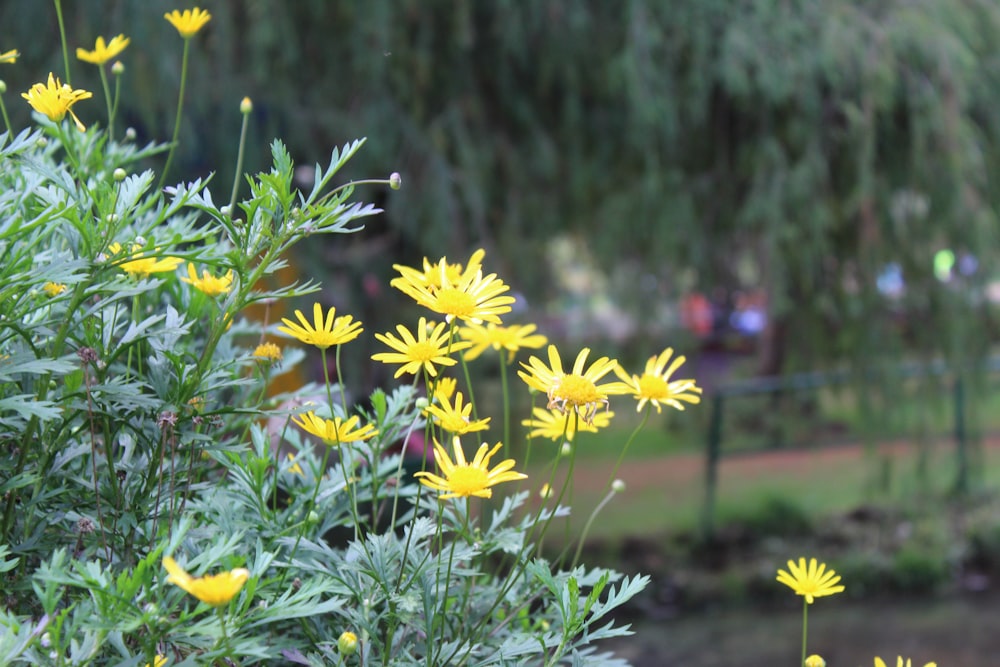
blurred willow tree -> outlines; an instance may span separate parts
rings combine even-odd
[[[206,4],[214,19],[197,39],[177,173],[189,178],[205,164],[232,164],[238,132],[237,102],[246,94],[255,100],[256,155],[251,151],[247,168],[259,167],[270,136],[283,136],[299,162],[310,163],[353,136],[374,138],[353,167],[361,174],[402,171],[405,188],[387,202],[387,216],[345,249],[325,250],[322,259],[357,277],[400,260],[466,252],[473,243],[491,248],[491,263],[521,292],[544,299],[548,287],[545,241],[565,231],[582,236],[606,267],[639,266],[675,296],[683,289],[765,288],[772,316],[761,361],[762,373],[848,360],[860,368],[898,357],[904,347],[898,314],[912,324],[907,348],[957,359],[985,353],[990,326],[982,291],[996,253],[997,162],[1000,157],[1000,5],[992,0],[671,1],[369,0],[362,2],[219,0]],[[168,138],[179,67],[180,41],[162,20],[163,12],[188,3],[94,0],[64,4],[73,48],[123,31],[134,41],[125,54],[126,120],[148,138]],[[4,48],[19,48],[26,57],[3,74],[15,92],[61,67],[54,13],[50,2],[7,0],[0,9]],[[976,256],[979,270],[948,287],[933,277],[933,254],[942,247]],[[893,315],[876,288],[877,277],[890,262],[900,266],[907,288]],[[72,82],[99,92],[93,68],[75,61]],[[645,312],[647,295],[634,288],[635,313]]]

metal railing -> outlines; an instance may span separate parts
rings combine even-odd
[[[726,401],[733,398],[767,394],[795,393],[846,384],[857,379],[857,374],[845,371],[816,372],[757,378],[726,384],[714,391],[709,398],[710,410],[706,441],[705,468],[705,494],[701,524],[703,536],[710,539],[714,533],[719,464],[723,456],[723,423]],[[955,445],[956,475],[953,488],[956,493],[965,493],[969,486],[969,462],[965,380],[963,375],[943,362],[901,364],[888,372],[901,379],[924,376],[929,377],[952,375],[952,433]],[[985,369],[991,373],[1000,371],[1000,357],[989,359]]]

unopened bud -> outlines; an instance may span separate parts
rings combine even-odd
[[[113,177],[116,182],[119,182],[125,179],[127,175],[127,173],[124,169],[119,167],[113,171]]]
[[[611,485],[611,489],[616,493],[621,493],[626,490],[626,485],[624,481],[620,479],[615,479]]]
[[[240,104],[240,110],[241,114],[246,115],[251,113],[253,109],[253,105],[251,99],[248,97],[244,97]]]
[[[135,239],[135,244],[138,246],[142,247],[146,245],[146,239],[142,236],[137,236]]]
[[[135,140],[136,136],[136,132],[134,128],[128,127],[125,132],[125,136],[126,140],[131,141]]]
[[[0,94],[5,94],[7,90],[7,87],[5,82],[1,79],[0,80]]]
[[[230,217],[231,212],[231,208],[227,205],[225,205],[220,208],[220,212],[223,216]]]
[[[120,76],[124,73],[125,69],[124,65],[121,61],[117,61],[112,65],[111,72],[116,76]]]
[[[389,184],[391,189],[395,190],[399,190],[401,187],[401,175],[397,172],[393,172],[389,178]]]
[[[539,492],[539,496],[544,500],[550,499],[553,493],[551,486],[547,483],[542,486]]]
[[[43,148],[48,145],[48,141],[46,137],[39,137],[36,141],[36,146],[40,148]]]
[[[426,397],[420,396],[415,401],[415,407],[419,410],[423,410],[429,406],[429,401]]]
[[[805,667],[825,667],[826,665],[825,660],[820,656],[815,654],[806,658],[804,663]]]
[[[355,653],[357,649],[357,637],[355,633],[349,631],[345,631],[339,636],[337,643],[339,653],[343,655],[351,655]]]
[[[319,514],[314,511],[310,511],[307,517],[307,523],[312,524],[318,523],[320,519]]]
[[[572,445],[568,442],[564,442],[561,447],[560,452],[561,456],[569,456],[572,452]]]

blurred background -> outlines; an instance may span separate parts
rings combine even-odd
[[[299,273],[323,281],[322,301],[361,318],[369,332],[386,331],[413,310],[388,284],[394,262],[417,266],[424,256],[463,262],[477,246],[521,300],[515,319],[534,323],[570,357],[585,343],[635,369],[669,344],[689,358],[679,376],[696,378],[706,391],[702,406],[652,419],[620,474],[629,486],[594,532],[593,557],[655,574],[654,589],[636,616],[641,636],[627,645],[638,665],[770,664],[796,659],[795,630],[779,643],[765,625],[726,654],[723,626],[699,635],[679,624],[708,628],[706,611],[769,603],[780,616],[785,599],[773,581],[774,568],[808,548],[843,573],[850,593],[888,605],[915,594],[949,612],[899,623],[908,644],[847,629],[860,643],[836,662],[853,665],[911,650],[919,664],[973,665],[1000,649],[991,633],[970,634],[1000,570],[1000,517],[993,497],[1000,474],[992,434],[1000,425],[995,364],[1000,136],[1000,4],[989,0],[830,0],[826,2],[710,0],[496,0],[234,1],[204,2],[214,18],[193,41],[181,144],[168,180],[215,175],[211,187],[222,201],[232,183],[244,95],[254,100],[245,171],[267,170],[271,139],[283,139],[308,183],[310,166],[355,137],[369,138],[343,178],[402,176],[403,190],[361,189],[357,195],[386,209],[361,234],[323,239],[290,259]],[[71,51],[124,32],[133,42],[124,53],[121,117],[144,142],[170,138],[180,74],[181,40],[162,15],[188,3],[92,0],[62,3]],[[54,6],[34,0],[6,0],[0,7],[0,50],[18,48],[23,58],[3,70],[12,123],[26,127],[30,111],[17,94],[63,68]],[[620,404],[615,426],[581,453],[595,472],[577,482],[579,503],[596,505],[609,466],[634,423],[629,407]],[[104,120],[97,68],[72,59],[72,85],[96,93],[74,109],[88,125]],[[389,379],[359,346],[344,373],[370,388]],[[865,628],[889,613],[868,603],[849,612]],[[681,637],[702,638],[686,650]]]

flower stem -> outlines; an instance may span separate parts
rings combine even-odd
[[[803,623],[802,638],[801,659],[800,664],[804,666],[807,652],[807,628],[808,602],[804,597],[803,604]]]
[[[500,370],[502,391],[503,409],[503,454],[504,458],[509,458],[507,451],[510,440],[510,410],[509,387],[507,373],[507,364],[505,360],[506,351],[500,348],[498,355],[500,362]]]
[[[187,69],[189,56],[190,38],[185,38],[182,60],[181,76],[179,90],[177,108],[175,118],[175,123],[172,136],[170,150],[157,187],[158,190],[162,188],[171,165],[177,144],[181,122],[186,84]]]
[[[61,6],[61,0],[54,0],[61,41],[65,72],[65,83],[71,86],[71,75],[69,65],[69,55],[67,44],[65,26]]]
[[[2,115],[8,135],[9,140],[13,138],[13,134],[10,122],[6,108],[4,103],[2,94],[0,94],[0,112]]]
[[[616,493],[614,490],[610,490],[605,496],[599,504],[595,508],[590,515],[579,537],[578,544],[572,561],[569,569],[572,571],[576,566],[579,560],[586,539],[590,529],[596,517]]]
[[[606,491],[610,488],[623,461],[630,446],[638,434],[645,426],[648,420],[651,409],[648,404],[640,422],[633,430],[622,449],[618,458],[612,470],[604,489]]]
[[[113,101],[110,90],[104,65],[103,64],[99,66],[100,77],[105,97],[108,119],[108,124],[107,128],[108,134],[108,140],[113,139],[113,117],[114,113],[113,108]]]
[[[243,115],[236,166],[233,183],[232,191],[229,203],[230,216],[232,217],[237,196],[243,166],[246,138],[249,119],[249,113]]]

